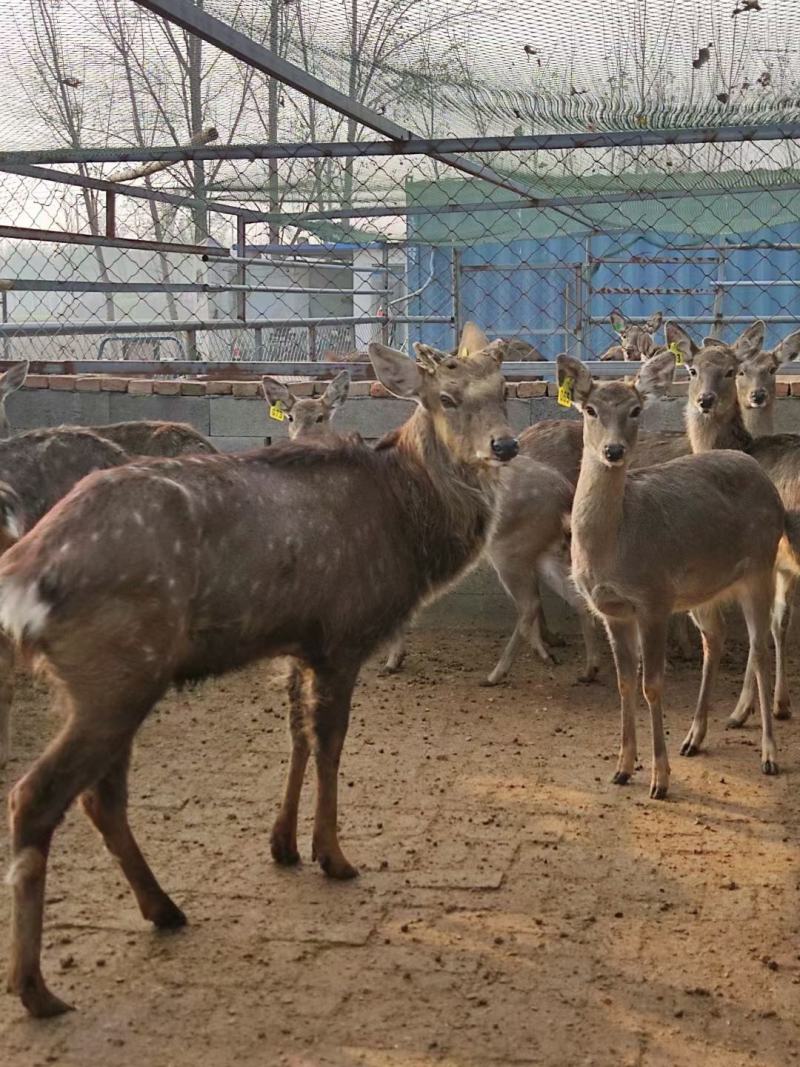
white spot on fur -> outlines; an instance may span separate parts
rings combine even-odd
[[[5,879],[6,884],[10,886],[18,886],[28,878],[34,877],[42,872],[44,862],[42,854],[31,846],[21,850],[11,863]]]
[[[182,543],[180,539],[176,539],[173,544],[173,550],[176,555],[180,554],[182,550]]]
[[[66,554],[69,550],[71,546],[71,542],[67,541],[61,545],[59,550],[61,554]]]
[[[12,577],[0,582],[0,625],[17,640],[21,640],[23,636],[37,637],[43,630],[49,614],[49,608],[40,598],[36,580],[25,580],[21,582]]]
[[[12,513],[5,516],[4,528],[8,535],[15,540],[17,540],[21,537],[23,532],[16,516]]]
[[[144,519],[142,515],[139,511],[134,511],[133,514],[134,521],[140,526],[144,527],[145,523],[144,524]]]
[[[97,532],[93,532],[90,539],[92,543],[96,543],[99,542],[100,538],[100,534]]]

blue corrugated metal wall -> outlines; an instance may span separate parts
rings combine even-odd
[[[548,359],[566,348],[576,350],[575,338],[563,335],[565,317],[575,326],[576,265],[583,264],[583,313],[605,323],[584,328],[585,358],[602,353],[616,338],[605,320],[615,306],[630,318],[644,318],[659,309],[677,321],[713,314],[720,257],[725,282],[772,282],[800,278],[800,251],[772,249],[766,246],[785,243],[800,245],[800,223],[740,235],[740,240],[721,239],[714,248],[696,248],[690,232],[685,239],[656,233],[596,234],[591,237],[565,236],[541,240],[524,239],[509,244],[485,243],[460,250],[459,288],[462,320],[475,319],[490,336],[518,335],[536,345]],[[423,290],[409,302],[411,315],[448,315],[452,313],[453,249],[418,245],[408,247],[408,290]],[[744,286],[725,289],[722,318],[786,316],[800,321],[800,286],[784,285],[768,287]],[[416,338],[445,349],[453,343],[453,331],[447,325],[412,327]],[[772,345],[793,328],[791,324],[768,323],[767,344]],[[689,325],[691,334],[701,337],[709,332],[710,324]],[[657,262],[595,262],[608,258],[640,258]],[[537,265],[544,270],[500,270],[521,265]],[[732,324],[723,334],[732,338],[744,327]],[[570,309],[565,308],[564,290],[569,285]],[[761,247],[735,248],[738,243]],[[491,269],[471,271],[478,265]],[[590,253],[593,266],[586,266]]]

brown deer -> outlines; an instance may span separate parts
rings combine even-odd
[[[800,330],[789,335],[773,350],[760,350],[740,361],[736,377],[736,384],[739,402],[745,427],[753,437],[774,434],[774,406],[776,395],[776,378],[777,370],[783,362],[795,360],[800,353]]]
[[[580,592],[605,623],[614,652],[621,704],[622,744],[614,782],[625,785],[634,771],[636,756],[634,691],[641,652],[644,694],[650,710],[653,744],[652,798],[661,799],[667,795],[670,772],[662,720],[662,696],[668,619],[673,612],[690,610],[703,638],[703,671],[695,718],[680,753],[693,756],[705,737],[712,687],[722,652],[724,631],[721,604],[736,599],[744,611],[750,640],[749,662],[757,680],[762,722],[762,769],[765,774],[777,774],[776,750],[768,704],[769,674],[768,639],[777,546],[791,533],[794,552],[800,544],[800,516],[787,517],[777,491],[757,463],[748,456],[730,452],[683,457],[633,473],[627,471],[644,404],[667,391],[674,372],[675,356],[669,351],[647,360],[633,384],[621,382],[596,383],[582,362],[564,355],[558,357],[558,375],[584,417],[584,451],[572,512],[572,575]]]
[[[345,439],[336,446],[287,442],[251,453],[143,460],[85,479],[0,561],[0,624],[47,668],[60,693],[66,714],[63,729],[10,795],[13,905],[9,987],[35,1016],[55,1015],[68,1007],[47,989],[40,968],[45,872],[53,831],[77,796],[131,884],[143,915],[159,927],[179,926],[186,918],[155,880],[133,837],[126,816],[126,783],[131,746],[138,727],[172,681],[219,674],[265,656],[291,655],[303,669],[291,714],[292,751],[285,797],[271,835],[272,855],[282,865],[298,862],[295,822],[307,758],[314,751],[318,783],[312,853],[328,876],[347,879],[358,873],[342,853],[337,834],[337,776],[355,682],[364,659],[423,601],[445,587],[479,559],[492,523],[499,470],[518,450],[506,418],[502,342],[467,360],[430,358],[424,349],[416,361],[379,344],[369,346],[376,375],[392,394],[418,404],[412,417],[376,450]]]
[[[791,512],[800,508],[800,435],[784,434],[753,437],[744,425],[738,398],[736,382],[738,370],[744,361],[751,359],[761,351],[765,326],[759,319],[746,329],[734,343],[728,344],[709,338],[699,347],[680,326],[669,322],[666,327],[668,340],[679,347],[689,368],[690,380],[686,408],[687,433],[694,453],[702,453],[718,449],[732,449],[747,453],[757,461],[776,486],[786,509]],[[785,649],[793,596],[797,584],[798,574],[793,554],[782,550],[778,559],[772,620],[772,633],[776,651],[776,680],[773,703],[774,716],[782,720],[791,716],[791,703],[786,666]],[[729,720],[730,727],[742,725],[754,708],[754,680],[752,671],[748,668],[741,696]]]
[[[161,421],[137,420],[90,427],[95,433],[116,444],[131,456],[151,456],[174,457],[186,454],[215,454],[218,450],[205,436],[188,424]]]
[[[27,377],[30,361],[24,360],[17,363],[0,376],[0,439],[5,439],[12,435],[13,431],[6,413],[6,401],[9,395],[21,388]]]
[[[656,312],[640,325],[628,320],[619,310],[615,309],[610,313],[609,320],[619,339],[617,343],[609,348],[598,358],[602,361],[641,361],[649,358],[660,349],[653,337],[664,319],[661,311]]]
[[[269,377],[262,377],[262,390],[269,406],[278,408],[288,421],[288,435],[290,439],[320,437],[324,437],[331,433],[331,421],[337,411],[344,403],[348,395],[350,383],[350,373],[343,370],[331,380],[322,396],[313,398],[297,398],[288,386]]]
[[[91,472],[120,465],[130,459],[119,447],[88,430],[77,428],[35,429],[0,442],[0,553],[4,552],[37,523],[40,518],[82,478]],[[5,766],[11,751],[10,741],[14,678],[14,647],[5,634],[0,633],[0,767]]]

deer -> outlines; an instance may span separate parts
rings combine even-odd
[[[756,677],[762,724],[761,768],[764,774],[778,774],[777,753],[768,701],[770,667],[767,646],[777,553],[781,544],[794,556],[800,549],[800,513],[786,514],[777,490],[755,459],[741,453],[720,451],[683,457],[635,472],[628,471],[644,406],[666,392],[674,374],[675,354],[669,350],[646,361],[634,382],[595,383],[583,362],[563,354],[557,358],[559,381],[583,416],[584,450],[572,509],[572,576],[577,588],[607,628],[616,666],[622,719],[621,748],[613,782],[622,786],[631,780],[636,763],[635,696],[639,658],[641,654],[644,695],[650,711],[653,750],[650,795],[654,800],[667,797],[670,773],[662,716],[667,628],[671,613],[690,610],[703,638],[703,672],[694,719],[680,750],[683,756],[696,755],[706,735],[708,711],[724,641],[723,603],[736,600],[744,612],[749,638],[748,665]]]
[[[776,395],[776,373],[782,363],[795,360],[800,353],[800,330],[787,335],[773,350],[760,350],[740,361],[736,377],[736,387],[744,424],[752,438],[774,434],[774,406]]]
[[[130,456],[152,456],[173,457],[185,454],[213,454],[219,450],[201,433],[188,424],[153,420],[136,420],[112,424],[92,426],[91,431],[121,447]]]
[[[151,872],[127,823],[126,788],[131,747],[137,729],[170,685],[194,677],[219,675],[264,657],[292,655],[302,672],[290,700],[291,756],[285,792],[271,835],[271,853],[277,864],[297,864],[297,813],[306,765],[313,751],[318,786],[311,854],[328,877],[347,880],[358,874],[341,849],[337,829],[337,777],[354,688],[362,663],[421,603],[439,593],[478,561],[492,527],[500,468],[517,454],[517,442],[506,416],[502,342],[467,360],[436,358],[418,348],[416,360],[376,342],[368,351],[377,377],[392,394],[417,404],[409,420],[374,449],[346,438],[334,445],[289,440],[251,453],[147,458],[84,479],[0,560],[0,626],[48,672],[65,713],[63,729],[10,793],[12,930],[8,988],[34,1017],[56,1016],[70,1007],[46,985],[40,966],[45,874],[53,832],[77,797],[129,882],[144,918],[162,929],[180,926],[187,920]]]
[[[40,518],[82,478],[91,472],[121,465],[129,459],[122,449],[92,432],[75,427],[34,430],[0,441],[0,555],[4,552],[38,522]],[[11,754],[11,725],[14,690],[14,647],[5,634],[0,633],[0,768],[4,768]]]
[[[343,405],[348,395],[350,383],[350,373],[343,370],[332,379],[322,396],[313,398],[298,398],[286,385],[266,376],[262,378],[262,391],[271,411],[277,409],[277,415],[285,417],[288,422],[288,437],[293,440],[300,438],[325,437],[332,432],[331,421],[339,408]]]
[[[613,309],[609,317],[610,324],[620,339],[598,358],[602,361],[640,361],[648,359],[660,349],[653,338],[663,322],[663,313],[659,311],[651,315],[643,324],[639,325],[629,320],[617,309]]]
[[[800,506],[800,434],[784,434],[753,437],[744,424],[737,391],[737,374],[742,364],[756,356],[762,349],[765,325],[757,319],[731,345],[714,338],[706,338],[699,347],[683,328],[674,322],[666,325],[668,339],[682,352],[690,377],[685,413],[687,434],[693,451],[698,454],[721,449],[734,449],[753,457],[775,485],[787,511],[792,512]],[[776,675],[772,714],[778,719],[791,718],[791,699],[786,668],[786,640],[791,618],[791,605],[798,577],[794,558],[790,552],[782,551],[778,559],[772,615],[772,633],[776,654]],[[754,708],[754,676],[748,664],[742,694],[727,724],[733,728],[743,725]]]
[[[0,439],[5,439],[11,436],[13,432],[7,415],[6,404],[8,396],[20,389],[26,380],[29,368],[29,360],[23,360],[15,364],[0,376]]]

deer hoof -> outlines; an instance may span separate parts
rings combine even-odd
[[[752,709],[748,708],[742,713],[735,712],[730,715],[726,722],[726,729],[737,729],[742,728],[749,717],[751,713]]]
[[[688,757],[693,757],[699,753],[699,747],[690,739],[688,739],[683,742],[679,751],[681,756]]]
[[[354,867],[342,856],[341,858],[323,857],[319,859],[320,866],[325,874],[329,877],[338,880],[349,880],[357,877],[359,873],[358,869]]]
[[[493,687],[499,684],[504,680],[505,676],[495,677],[490,675],[479,682],[480,687]]]
[[[790,704],[779,704],[777,708],[774,711],[774,718],[778,720],[789,720],[792,716]]]
[[[282,866],[293,866],[300,863],[300,855],[295,841],[291,835],[281,827],[277,826],[272,831],[270,842],[270,850],[274,862]]]
[[[656,782],[652,782],[650,790],[650,795],[651,799],[663,800],[667,797],[668,789],[668,785],[661,785]]]
[[[187,918],[183,911],[165,894],[162,899],[158,901],[146,917],[159,929],[177,929],[187,924]]]
[[[74,1010],[72,1006],[55,995],[48,989],[40,973],[22,985],[20,989],[15,989],[10,983],[9,992],[18,992],[23,1005],[30,1014],[37,1018],[51,1018],[65,1013]]]
[[[630,772],[617,770],[612,779],[612,783],[616,785],[625,785],[629,783],[631,776]]]
[[[768,759],[762,762],[761,768],[763,774],[773,776],[778,775],[779,771],[778,765],[774,760]]]
[[[588,685],[599,683],[598,674],[599,672],[597,667],[594,667],[589,670],[578,675],[576,680],[579,684]]]

